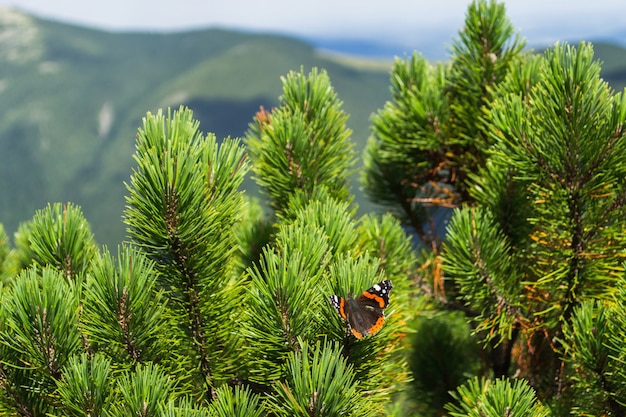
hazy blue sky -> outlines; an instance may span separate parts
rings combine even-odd
[[[112,30],[177,30],[215,25],[243,29],[270,31],[304,35],[341,36],[376,38],[397,42],[411,43],[410,39],[430,33],[455,33],[461,26],[469,0],[387,0],[381,1],[353,0],[317,0],[313,1],[281,0],[109,0],[101,1],[79,0],[0,0],[0,6],[13,6],[39,16],[94,27]],[[531,43],[551,42],[559,39],[599,37],[626,28],[626,0],[511,0],[505,2],[510,20]]]

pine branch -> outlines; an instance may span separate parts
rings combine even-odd
[[[161,416],[167,404],[178,395],[181,395],[175,391],[175,384],[157,365],[139,365],[134,371],[128,372],[122,376],[119,382],[119,391],[121,399],[121,403],[114,404],[111,408],[110,415],[120,416],[125,415],[131,416],[152,417],[156,417]]]
[[[148,114],[138,135],[136,159],[138,167],[131,178],[131,184],[127,186],[130,193],[125,217],[133,240],[155,264],[159,274],[158,284],[166,293],[181,330],[187,333],[187,345],[196,351],[192,359],[196,364],[198,377],[204,386],[206,398],[211,399],[219,380],[231,378],[235,360],[224,360],[223,355],[238,355],[236,336],[228,329],[241,288],[230,274],[236,248],[236,240],[233,227],[242,215],[242,199],[238,189],[247,170],[247,162],[238,140],[225,139],[219,146],[214,135],[203,136],[198,130],[198,124],[191,111],[182,108],[166,117],[160,112],[155,115]],[[222,302],[216,307],[212,301],[218,297]]]
[[[283,94],[280,98],[280,106],[267,113],[263,108],[257,115],[246,136],[246,143],[249,148],[256,180],[262,190],[270,199],[270,204],[279,216],[287,207],[291,196],[298,189],[308,198],[311,198],[319,187],[325,187],[329,194],[340,201],[351,199],[348,188],[348,178],[354,165],[353,146],[349,139],[351,132],[346,126],[347,115],[341,108],[342,104],[332,86],[326,72],[314,69],[306,76],[303,70],[299,72],[290,72],[288,76],[283,78]]]
[[[249,271],[251,282],[247,299],[247,313],[242,330],[251,349],[264,352],[263,358],[256,357],[250,365],[250,380],[267,385],[281,377],[286,356],[291,351],[297,349],[297,338],[302,337],[308,340],[316,340],[322,328],[321,317],[318,313],[324,300],[324,291],[319,290],[326,287],[323,278],[329,260],[327,240],[320,229],[312,225],[285,226],[279,233],[278,242],[284,243],[275,250],[264,249],[258,268],[254,268]]]
[[[488,212],[484,212],[478,209],[464,209],[454,213],[450,223],[448,238],[445,246],[444,265],[447,275],[459,285],[461,294],[471,308],[479,313],[478,320],[478,328],[489,332],[490,338],[498,334],[504,338],[509,338],[513,322],[527,322],[529,319],[519,306],[520,279],[510,255],[510,248],[501,232]]]
[[[475,378],[464,385],[459,387],[456,392],[451,395],[457,400],[458,405],[449,404],[445,407],[453,417],[472,416],[479,416],[494,417],[509,416],[546,417],[550,415],[550,410],[537,400],[535,393],[526,381],[520,379],[511,381],[503,379],[491,381]]]
[[[30,255],[33,262],[41,266],[50,265],[62,272],[67,279],[75,280],[84,273],[97,250],[93,235],[88,224],[79,207],[70,203],[66,204],[55,203],[54,205],[49,205],[44,209],[37,211],[29,225],[21,230],[27,233],[24,238],[28,240],[28,248],[22,259],[24,264],[32,261],[24,259]]]
[[[278,416],[304,416],[325,414],[332,415],[361,416],[376,416],[382,411],[373,401],[369,401],[357,388],[357,381],[352,370],[339,353],[339,348],[335,345],[318,343],[311,347],[300,340],[300,348],[297,352],[289,354],[287,365],[287,377],[285,382],[278,382],[275,386],[275,394],[269,397],[268,408]]]
[[[163,292],[157,289],[155,265],[137,250],[124,246],[118,250],[117,260],[106,250],[95,259],[85,282],[81,320],[84,333],[91,351],[104,353],[110,358],[114,360],[113,367],[119,369],[134,368],[137,364],[153,362],[158,363],[174,375],[181,376],[188,372],[189,363],[176,356],[177,350],[173,348],[179,344],[176,339],[182,335],[172,330],[175,326],[166,307],[167,301]]]
[[[0,336],[2,343],[2,384],[10,406],[26,415],[42,415],[51,410],[56,381],[60,379],[64,368],[72,356],[80,351],[81,340],[78,328],[78,292],[72,282],[68,282],[60,272],[50,268],[38,269],[34,267],[18,275],[11,287],[3,296]]]
[[[227,387],[220,387],[217,391],[217,400],[212,403],[209,409],[216,417],[260,417],[265,415],[265,406],[259,402],[259,397],[252,393],[248,390],[238,386],[233,388]]]
[[[112,400],[111,379],[111,363],[109,359],[98,354],[90,358],[84,354],[72,358],[63,371],[62,378],[56,381],[58,394],[65,416],[85,417],[94,415],[103,415]]]

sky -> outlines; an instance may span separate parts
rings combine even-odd
[[[460,29],[470,0],[386,0],[382,1],[348,0],[152,0],[0,0],[0,6],[14,7],[36,16],[96,28],[115,31],[177,31],[214,26],[237,29],[290,34],[305,37],[339,37],[411,44],[428,36],[450,38]],[[505,1],[508,17],[530,44],[552,43],[557,40],[599,39],[619,31],[626,37],[626,2],[622,0],[511,0]]]

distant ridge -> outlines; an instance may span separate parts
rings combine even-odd
[[[281,91],[280,77],[290,71],[315,67],[326,69],[347,113],[357,151],[362,149],[369,135],[369,117],[389,99],[389,70],[394,55],[386,56],[395,46],[381,41],[377,46],[366,41],[308,40],[273,34],[258,34],[214,28],[170,33],[108,32],[36,18],[13,9],[1,8],[0,13],[0,221],[11,235],[20,222],[30,219],[36,210],[44,207],[48,202],[71,201],[80,205],[93,228],[98,242],[116,246],[126,235],[121,218],[124,206],[125,184],[131,173],[136,131],[145,112],[185,104],[193,109],[203,131],[215,133],[218,138],[243,135],[260,105],[269,108],[276,105]],[[596,56],[606,63],[602,74],[617,90],[626,86],[626,51],[622,46],[596,44]],[[356,181],[352,186],[360,205],[366,210],[371,208],[360,193]],[[452,41],[448,39],[425,44],[435,49]],[[255,186],[249,179],[244,185],[254,193]],[[429,57],[426,45],[420,52]]]
[[[80,205],[93,228],[98,242],[114,245],[124,240],[124,226],[121,220],[125,193],[124,182],[129,180],[136,131],[145,112],[182,104],[193,108],[203,131],[215,133],[218,138],[243,135],[260,105],[270,108],[276,105],[281,91],[280,76],[302,67],[308,72],[313,66],[326,68],[350,118],[349,125],[354,131],[352,139],[361,149],[369,134],[369,116],[388,99],[389,65],[370,67],[356,61],[346,62],[322,53],[305,41],[280,35],[255,34],[219,29],[209,29],[175,33],[114,33],[40,19],[7,8],[0,10],[0,196],[0,221],[11,235],[20,222],[30,219],[36,210],[44,207],[48,202],[71,201]],[[245,187],[255,189],[249,180]]]

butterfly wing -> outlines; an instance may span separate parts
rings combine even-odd
[[[351,316],[350,324],[352,332],[359,339],[365,336],[377,333],[385,323],[384,310],[389,305],[389,297],[392,286],[391,281],[386,280],[371,287],[354,301],[358,306],[351,310],[356,310]]]
[[[376,308],[383,309],[387,307],[389,303],[389,298],[390,292],[392,288],[392,284],[390,280],[385,280],[373,286],[363,293],[357,300],[359,303]]]
[[[378,332],[382,327],[385,321],[384,314],[384,309],[389,305],[389,296],[392,286],[391,281],[386,280],[373,286],[363,293],[357,298],[348,297],[345,299],[334,295],[330,297],[331,304],[336,308],[340,316],[348,322],[351,331],[356,338],[360,339],[368,335],[372,335]]]

